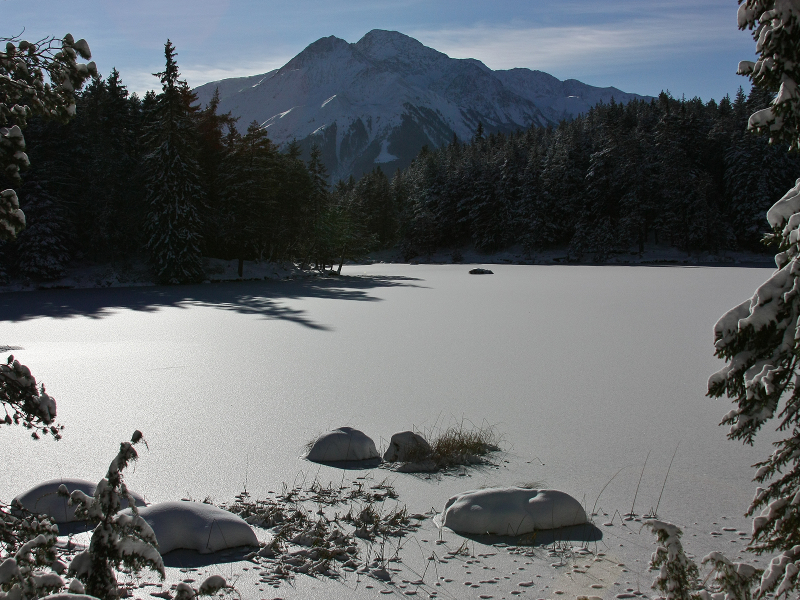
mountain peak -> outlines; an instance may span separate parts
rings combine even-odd
[[[322,56],[335,53],[351,53],[352,49],[350,44],[344,40],[331,35],[331,36],[321,38],[310,44],[302,51],[286,64],[282,69],[288,68],[297,68],[306,64],[316,62]]]
[[[424,146],[437,147],[450,143],[454,135],[463,140],[471,138],[480,122],[487,132],[511,132],[537,124],[544,125],[585,112],[594,104],[612,98],[624,102],[637,97],[611,88],[597,88],[571,81],[563,82],[542,72],[519,69],[495,72],[476,59],[453,59],[400,32],[375,29],[353,44],[332,35],[313,42],[272,75],[204,85],[200,99],[207,102],[217,85],[221,88],[220,112],[230,111],[244,124],[255,120],[267,128],[271,139],[281,147],[296,138],[305,153],[315,144],[321,149],[323,161],[334,180],[368,172],[378,164],[390,171],[407,166]]]
[[[377,61],[395,60],[399,59],[403,62],[416,59],[425,58],[429,60],[433,59],[448,58],[445,54],[425,46],[417,40],[399,32],[386,30],[374,29],[367,33],[354,45],[358,50],[371,59]]]

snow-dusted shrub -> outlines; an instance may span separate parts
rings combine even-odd
[[[697,565],[685,555],[680,539],[682,533],[681,529],[670,523],[657,520],[648,520],[644,524],[652,529],[657,538],[658,545],[651,557],[650,569],[659,571],[652,587],[660,592],[666,600],[690,600],[694,594],[700,591]]]
[[[154,504],[138,510],[139,514],[149,525],[155,534],[160,552],[164,554],[176,549],[192,549],[202,554],[216,552],[224,549],[245,546],[258,546],[258,539],[250,526],[240,517],[228,511],[210,504],[184,501],[174,501]]]
[[[652,587],[662,593],[665,600],[751,600],[753,596],[753,587],[762,572],[749,564],[732,562],[719,552],[712,552],[703,558],[701,565],[711,567],[710,573],[700,582],[698,566],[684,553],[681,542],[682,530],[674,524],[657,520],[649,520],[644,524],[652,529],[657,538],[658,546],[651,558],[650,569],[658,571]]]
[[[710,576],[705,579],[705,589],[698,594],[700,600],[751,600],[753,585],[761,573],[761,571],[746,563],[734,563],[718,552],[712,552],[702,559],[702,565],[711,565],[712,569]]]
[[[79,579],[84,585],[87,593],[105,600],[117,598],[119,594],[115,571],[124,568],[137,572],[146,567],[158,572],[163,579],[165,574],[163,562],[157,547],[156,537],[150,526],[138,513],[135,500],[123,480],[122,471],[139,456],[133,446],[143,440],[141,432],[135,431],[130,442],[123,442],[116,457],[112,460],[105,478],[98,483],[93,497],[77,489],[68,494],[67,486],[62,486],[61,492],[69,495],[70,502],[77,505],[76,515],[83,520],[98,523],[92,534],[89,548],[75,556],[69,566],[69,573]],[[130,512],[120,513],[124,499],[130,507]]]
[[[36,380],[27,366],[21,364],[10,354],[6,364],[0,364],[0,405],[4,409],[5,417],[0,419],[0,425],[19,424],[32,431],[32,437],[37,440],[40,434],[51,434],[57,440],[61,438],[61,431],[63,427],[53,424],[56,414],[56,401],[46,393],[43,385],[37,386]]]
[[[362,460],[379,459],[380,457],[373,440],[361,431],[348,427],[340,427],[322,435],[310,444],[305,458],[310,461],[323,462],[358,461]]]
[[[16,505],[12,508],[0,504],[0,600],[24,600],[38,598],[50,592],[59,590],[65,585],[63,580],[53,569],[63,570],[64,565],[58,561],[55,550],[58,530],[47,518],[40,519]]]
[[[508,488],[490,488],[462,493],[450,498],[446,503],[441,519],[441,524],[459,533],[479,534],[520,535],[542,530],[583,524],[587,522],[587,516],[579,501],[562,491],[510,487]]]
[[[75,515],[76,505],[70,505],[68,497],[58,493],[61,485],[65,485],[69,493],[75,490],[79,490],[89,496],[93,496],[97,488],[96,484],[87,480],[70,478],[64,478],[40,483],[22,494],[18,495],[14,500],[20,504],[31,513],[50,516],[56,523],[65,523],[81,520]],[[134,499],[137,506],[145,506],[144,498],[135,493],[129,492]],[[122,503],[124,507],[128,506],[127,499],[123,498]]]

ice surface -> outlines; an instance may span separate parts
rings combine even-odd
[[[301,479],[341,482],[342,472],[298,459],[306,442],[335,427],[348,424],[368,433],[382,451],[396,431],[448,426],[463,419],[491,424],[514,454],[499,469],[471,477],[446,477],[437,485],[404,475],[393,482],[410,512],[423,512],[468,489],[539,481],[592,503],[617,470],[627,466],[600,496],[599,507],[629,511],[646,453],[652,449],[635,507],[641,514],[656,506],[673,451],[681,441],[657,513],[676,522],[701,521],[709,532],[718,514],[742,515],[754,495],[752,464],[772,453],[770,431],[751,448],[729,441],[719,423],[732,404],[705,398],[707,378],[724,364],[713,356],[713,324],[729,309],[752,295],[775,269],[733,268],[530,266],[492,264],[492,280],[468,276],[464,265],[403,265],[346,266],[341,279],[219,283],[202,286],[49,290],[2,294],[3,343],[25,348],[14,353],[59,402],[59,419],[66,427],[64,439],[56,443],[31,443],[25,430],[10,427],[0,439],[4,467],[0,472],[0,498],[8,500],[44,480],[105,469],[121,441],[140,428],[150,445],[126,476],[126,484],[153,502],[188,497],[229,501],[246,486],[254,499]],[[75,364],[92,365],[92,384],[75,375]],[[750,532],[750,521],[733,524]]]
[[[46,514],[50,516],[58,523],[74,522],[78,520],[75,516],[75,506],[68,506],[68,498],[59,496],[58,490],[61,485],[65,485],[70,493],[77,490],[91,496],[95,494],[96,484],[87,480],[71,478],[62,478],[41,483],[37,485],[15,498],[27,509],[38,514]],[[144,498],[137,493],[132,493],[137,506],[145,506]],[[127,506],[127,500],[123,499],[123,506]]]
[[[186,501],[174,501],[155,504],[139,509],[140,516],[152,527],[158,541],[159,550],[162,555],[176,549],[191,549],[203,554],[216,552],[224,549],[245,546],[258,546],[258,541],[251,527],[238,516],[210,504]]]
[[[357,461],[380,458],[373,440],[361,431],[348,427],[340,427],[324,434],[315,440],[305,458],[310,461],[321,462]]]
[[[587,523],[587,516],[581,504],[575,498],[561,491],[510,487],[508,488],[490,488],[466,492],[450,498],[446,503],[441,523],[459,533],[476,534],[521,535],[539,530],[554,529]]]

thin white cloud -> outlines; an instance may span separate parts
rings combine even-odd
[[[227,63],[223,65],[196,65],[185,67],[179,66],[182,79],[186,80],[190,87],[194,88],[209,82],[230,78],[243,77],[264,73],[283,66],[291,57],[287,56],[263,61],[255,61],[240,63]],[[140,97],[149,90],[161,91],[161,85],[158,79],[151,74],[163,69],[163,65],[159,67],[154,67],[152,71],[126,71],[123,75],[123,81],[130,92],[136,92]]]
[[[717,46],[721,43],[735,43],[736,35],[747,36],[736,30],[734,14],[731,23],[716,22],[698,17],[694,19],[684,14],[606,24],[553,26],[520,26],[476,25],[471,27],[435,30],[418,30],[410,33],[424,44],[456,58],[477,58],[493,69],[524,67],[551,72],[569,72],[578,75],[606,66],[610,70],[618,70],[620,66],[685,59],[691,54]]]
[[[273,59],[263,62],[255,62],[242,65],[240,64],[227,66],[199,66],[182,69],[181,75],[189,84],[193,88],[209,82],[228,78],[245,77],[264,73],[281,67],[292,58],[290,57],[282,57],[277,59]]]

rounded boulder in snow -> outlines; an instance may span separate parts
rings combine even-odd
[[[305,458],[310,461],[326,463],[330,462],[355,461],[381,459],[373,440],[361,431],[348,427],[340,427],[322,435],[313,442]]]
[[[24,508],[35,514],[45,514],[51,517],[56,523],[63,523],[74,522],[78,520],[75,515],[75,506],[68,506],[69,498],[58,495],[58,488],[64,484],[69,492],[77,490],[83,492],[89,496],[93,496],[97,487],[95,483],[87,480],[71,478],[64,478],[44,482],[17,496],[14,500],[18,501]],[[144,499],[138,494],[131,492],[137,507],[146,505]],[[127,507],[127,501],[123,499],[122,503],[123,507]]]
[[[224,549],[245,546],[258,546],[258,541],[251,527],[243,519],[227,511],[209,504],[186,501],[173,501],[154,504],[139,510],[139,514],[152,528],[157,538],[159,553],[164,554],[177,549],[185,549],[194,550],[202,554],[213,553]]]
[[[473,534],[519,535],[546,529],[553,529],[587,523],[587,516],[581,504],[575,498],[561,491],[512,487],[508,488],[492,488],[467,492],[454,496],[447,501],[440,523],[458,533]]]
[[[431,447],[424,437],[412,431],[404,431],[392,435],[389,446],[384,454],[384,460],[390,462],[415,460],[416,461],[425,459],[431,453]]]

